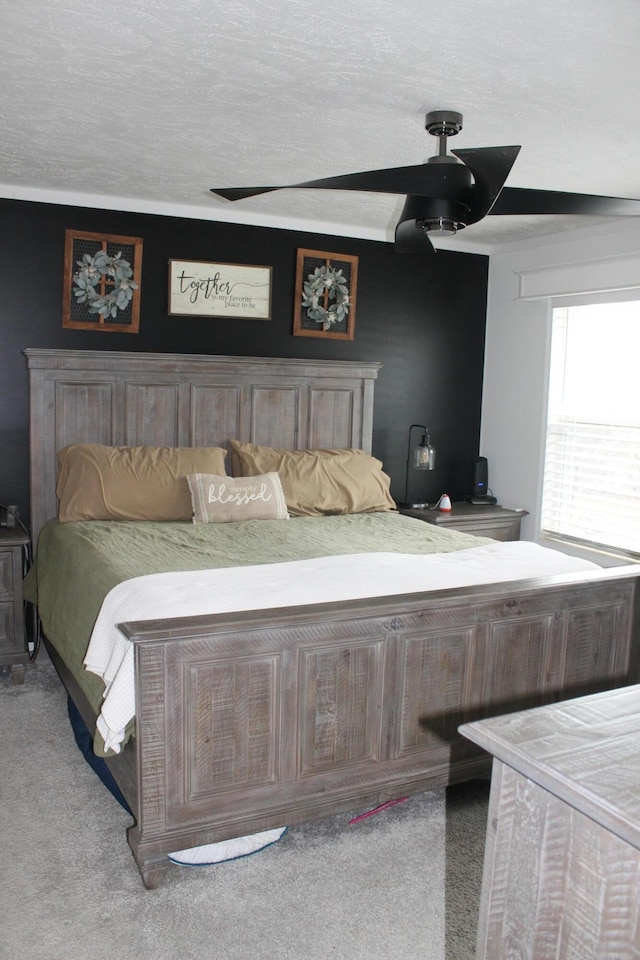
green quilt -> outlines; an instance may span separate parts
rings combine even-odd
[[[277,521],[259,520],[201,525],[184,522],[139,522],[87,521],[60,524],[57,520],[48,521],[39,537],[36,560],[25,581],[25,598],[37,604],[45,634],[73,673],[97,713],[102,700],[103,681],[85,670],[82,663],[94,624],[106,594],[121,581],[149,574],[310,559],[324,556],[377,551],[420,554],[451,552],[492,542],[486,539],[442,528],[391,512],[323,517],[303,517]]]

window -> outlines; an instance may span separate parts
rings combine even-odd
[[[593,303],[553,308],[550,377],[542,511],[542,534],[637,558],[640,552],[640,299],[623,302]]]

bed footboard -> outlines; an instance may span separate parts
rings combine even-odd
[[[488,756],[457,733],[460,723],[639,681],[638,658],[637,571],[627,569],[590,574],[298,608],[124,624],[120,627],[135,646],[137,712],[135,746],[137,756],[136,823],[127,837],[147,888],[161,883],[171,851],[370,806],[398,796],[471,778],[488,769]]]

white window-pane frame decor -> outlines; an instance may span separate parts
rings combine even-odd
[[[621,302],[594,302],[553,307],[549,391],[542,508],[542,535],[588,546],[634,559],[640,559],[640,299]]]

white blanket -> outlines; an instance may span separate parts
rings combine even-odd
[[[135,713],[133,646],[117,628],[123,622],[301,605],[459,587],[482,583],[507,581],[597,569],[595,564],[548,549],[527,541],[505,542],[497,542],[448,554],[412,555],[389,553],[372,553],[325,557],[308,560],[208,570],[154,574],[128,580],[114,587],[105,599],[95,625],[84,662],[87,669],[101,677],[105,683],[105,695],[97,726],[107,748],[119,753],[125,736],[125,728]]]

